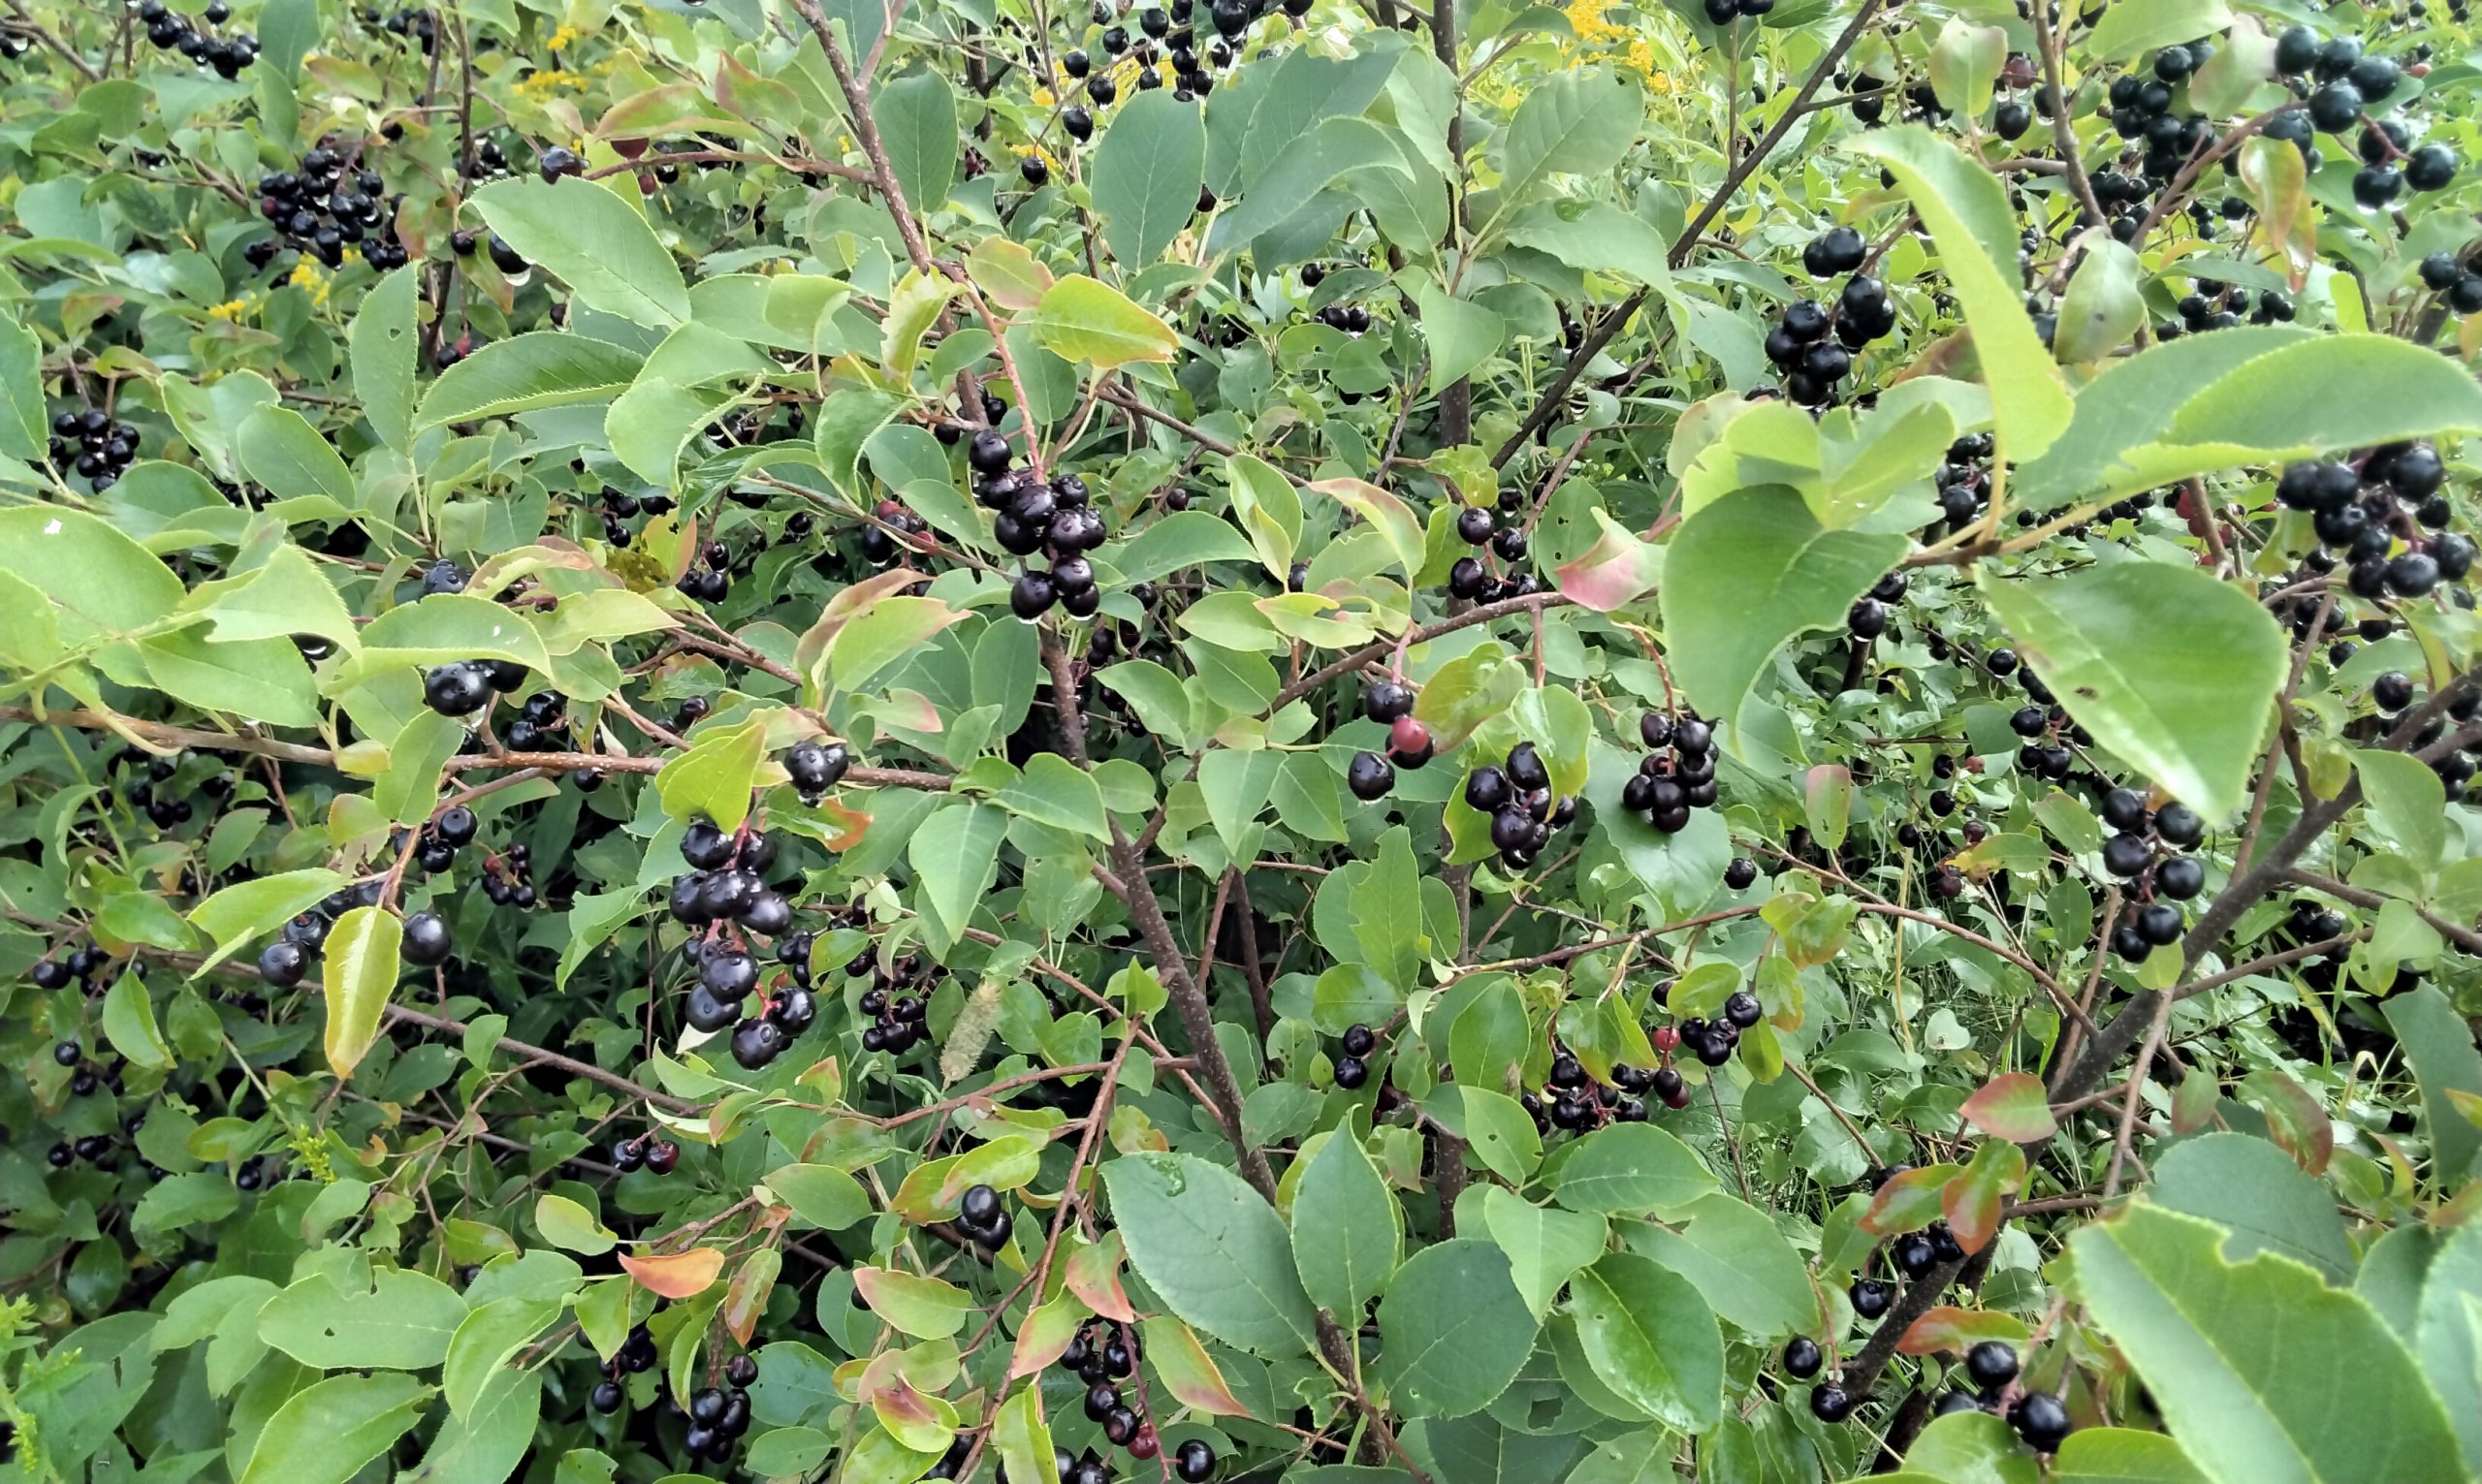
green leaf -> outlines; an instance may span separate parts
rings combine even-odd
[[[1723,1340],[1713,1312],[1690,1280],[1636,1253],[1611,1253],[1571,1280],[1572,1305],[1580,1341],[1597,1375],[1617,1394],[1668,1424],[1694,1432],[1713,1426],[1722,1411]]]
[[[440,1364],[468,1310],[465,1301],[440,1281],[413,1271],[382,1268],[371,1273],[373,1286],[366,1291],[351,1290],[333,1274],[316,1271],[288,1286],[258,1312],[259,1334],[268,1343],[303,1364],[320,1369],[347,1368],[415,1370]]]
[[[1126,543],[1111,551],[1109,558],[1127,582],[1156,581],[1181,569],[1220,561],[1249,561],[1257,558],[1254,547],[1230,522],[1212,513],[1193,510],[1159,517]]]
[[[1511,243],[1548,253],[1574,268],[1624,275],[1652,286],[1671,283],[1667,244],[1653,226],[1611,202],[1564,200],[1530,211],[1506,233]]]
[[[214,892],[187,914],[191,924],[213,939],[216,948],[190,977],[194,979],[206,973],[259,935],[278,929],[288,920],[346,884],[346,878],[332,870],[314,868],[241,880]]]
[[[2428,765],[2405,753],[2374,749],[2355,749],[2352,759],[2367,802],[2382,835],[2417,868],[2427,871],[2437,868],[2446,847],[2447,830],[2446,794],[2441,778]]]
[[[48,434],[48,421],[40,374],[41,344],[30,325],[21,316],[13,316],[0,325],[0,456],[32,463],[46,456]]]
[[[309,1385],[283,1403],[259,1432],[239,1484],[344,1484],[416,1424],[431,1389],[404,1374],[336,1374]]]
[[[2234,17],[2223,0],[2149,0],[2142,4],[2116,4],[2107,9],[2087,39],[2086,50],[2097,61],[2119,61],[2169,45],[2179,45],[2220,32],[2231,25]]]
[[[1493,1173],[1518,1185],[1531,1180],[1542,1157],[1541,1137],[1530,1117],[1512,1097],[1481,1087],[1465,1086],[1457,1088],[1457,1107],[1461,1120],[1455,1130],[1466,1139],[1475,1157]],[[1444,1121],[1448,1117],[1445,1107],[1437,1108]]]
[[[362,629],[364,647],[358,663],[331,683],[348,682],[384,668],[450,663],[475,658],[503,658],[535,670],[548,670],[552,664],[537,630],[502,606],[474,595],[440,593],[391,609]]]
[[[348,647],[359,646],[359,631],[328,573],[298,546],[278,546],[256,571],[195,588],[184,608],[204,615],[216,641],[283,640],[297,634],[315,634]]]
[[[323,948],[323,979],[328,1020],[325,1041],[328,1062],[340,1078],[346,1081],[377,1036],[399,974],[402,921],[395,913],[376,906],[358,906],[347,911],[334,924]]]
[[[935,598],[906,595],[881,598],[839,629],[825,650],[828,673],[836,689],[847,693],[860,690],[920,646],[968,616],[965,611],[954,609]]]
[[[14,574],[52,599],[61,641],[74,647],[141,629],[172,613],[184,598],[183,584],[153,553],[99,517],[60,505],[41,504],[0,510],[0,570]]]
[[[2123,346],[2148,318],[2140,288],[2145,273],[2135,252],[2125,244],[2109,240],[2089,241],[2058,308],[2052,351],[2058,361],[2072,364],[2099,360]]]
[[[1255,823],[1265,806],[1284,763],[1284,755],[1266,750],[1239,751],[1226,748],[1209,752],[1198,762],[1197,782],[1207,813],[1227,852],[1236,859],[1248,860],[1256,851]]]
[[[1093,777],[1054,752],[1041,752],[1030,757],[1020,776],[995,796],[993,802],[1024,817],[1102,841],[1109,840],[1109,824],[1099,788]]]
[[[823,1230],[840,1231],[869,1217],[874,1210],[869,1195],[854,1177],[837,1166],[821,1164],[793,1164],[778,1168],[766,1175],[766,1184],[792,1210],[797,1219]]]
[[[483,187],[471,199],[488,225],[523,256],[566,282],[578,303],[643,325],[667,329],[688,320],[691,310],[682,271],[642,212],[611,189],[580,180],[550,184],[534,178],[512,178]],[[636,194],[635,185],[624,176],[616,182]]]
[[[853,1270],[856,1288],[874,1312],[900,1331],[919,1339],[945,1339],[961,1330],[972,1301],[966,1291],[941,1279],[887,1268],[866,1267]]]
[[[1770,1217],[1748,1204],[1719,1191],[1702,1197],[1688,1208],[1688,1223],[1678,1231],[1652,1224],[1631,1230],[1631,1244],[1658,1263],[1689,1280],[1724,1319],[1752,1339],[1812,1331],[1819,1322],[1818,1299],[1802,1257]]]
[[[643,364],[643,357],[605,341],[559,332],[531,332],[485,345],[438,376],[421,401],[413,421],[416,432],[448,424],[473,422],[588,401],[615,398],[631,385]]]
[[[1426,282],[1416,292],[1415,299],[1429,358],[1426,390],[1432,393],[1462,379],[1499,350],[1506,336],[1506,326],[1499,315],[1481,305],[1452,296],[1440,286]]]
[[[1960,18],[1950,18],[1942,28],[1928,58],[1928,73],[1936,99],[1946,111],[1979,118],[1989,106],[2009,45],[2006,29],[1995,25],[1975,26]],[[2061,325],[2065,328],[2067,316],[2063,310]]]
[[[1409,829],[1398,825],[1382,836],[1369,869],[1354,887],[1352,898],[1355,936],[1362,952],[1362,961],[1400,993],[1413,991],[1428,944],[1419,914],[1412,905],[1419,900],[1420,877]]]
[[[685,824],[705,817],[726,832],[737,830],[748,816],[751,793],[766,756],[766,721],[754,716],[736,725],[711,727],[699,733],[689,748],[669,759],[656,775],[656,788],[667,815]]]
[[[917,827],[907,846],[907,858],[918,879],[920,904],[945,942],[961,937],[997,875],[999,848],[1007,829],[1007,812],[994,805],[968,803],[943,805]]]
[[[619,1240],[588,1208],[564,1196],[547,1193],[538,1197],[533,1214],[536,1227],[544,1240],[557,1247],[588,1256],[597,1256],[614,1249]]]
[[[1956,144],[1920,125],[1902,125],[1859,136],[1847,147],[1879,160],[1893,173],[1938,246],[1941,264],[1971,326],[1976,353],[1991,395],[2001,457],[2022,461],[2039,457],[2069,425],[2074,407],[2059,365],[2038,337],[2022,301],[2016,217],[1999,178],[1961,152]]]
[[[355,501],[354,479],[341,457],[304,418],[287,408],[270,405],[258,407],[241,423],[235,435],[235,451],[248,476],[281,499],[323,495],[348,507]]]
[[[1027,322],[1039,343],[1066,361],[1092,365],[1105,372],[1130,363],[1170,361],[1179,345],[1178,336],[1163,321],[1111,287],[1084,274],[1063,276],[1045,293],[1034,315]]]
[[[1290,1241],[1295,1264],[1311,1302],[1334,1316],[1358,1316],[1365,1302],[1383,1291],[1402,1259],[1403,1214],[1349,1124],[1333,1130],[1303,1168],[1292,1195]]]
[[[2159,1210],[2142,1199],[2113,1219],[2087,1224],[2069,1240],[2080,1293],[2097,1321],[2130,1362],[2192,1461],[2216,1484],[2456,1478],[2463,1471],[2445,1409],[2407,1352],[2365,1298],[2325,1285],[2313,1270],[2267,1251],[2236,1265],[2221,1255],[2227,1233],[2213,1223]]]
[[[193,629],[142,639],[138,647],[154,684],[178,699],[204,710],[222,711],[277,726],[315,727],[319,718],[311,674],[298,649],[283,639],[249,640],[225,643],[207,640]]]
[[[2149,1198],[2163,1208],[2209,1219],[2232,1229],[2222,1250],[2227,1261],[2242,1262],[2264,1249],[2319,1270],[2332,1284],[2349,1284],[2359,1264],[2330,1186],[2306,1173],[2292,1157],[2268,1141],[2240,1133],[2214,1132],[2180,1144],[2158,1157]]]
[[[2122,1428],[2094,1427],[2073,1433],[2054,1458],[2052,1484],[2210,1484],[2208,1477],[2197,1469],[2176,1440],[2164,1435]]]
[[[2419,437],[2482,430],[2482,386],[2439,356],[2408,341],[2375,333],[2320,337],[2283,346],[2231,370],[2180,401],[2162,441],[2190,453],[2201,472],[2238,462],[2257,462]],[[2385,388],[2382,395],[2319,395],[2338,387]]]
[[[493,1300],[471,1310],[453,1336],[442,1369],[442,1394],[452,1413],[467,1417],[485,1400],[497,1373],[512,1357],[558,1319],[566,1308],[565,1296],[517,1294]]]
[[[1744,490],[1693,514],[1673,536],[1665,559],[1668,576],[1659,597],[1671,647],[1671,674],[1702,714],[1734,719],[1775,650],[1794,636],[1809,630],[1843,626],[1848,610],[1903,555],[1907,543],[1902,535],[1826,530],[1793,490],[1773,486]]]
[[[892,171],[908,205],[917,216],[926,217],[946,203],[960,152],[960,136],[955,94],[946,78],[936,68],[924,67],[880,84],[870,108]]]
[[[2155,483],[2131,470],[2124,460],[2128,453],[2159,442],[2195,390],[2275,349],[2320,338],[2309,332],[2278,326],[2240,327],[2209,335],[2184,336],[2110,363],[2078,393],[2071,426],[2041,458],[2021,466],[2011,485],[2011,501],[2037,510],[2048,510],[2091,492],[2097,497],[2153,488]]]
[[[2286,666],[2283,633],[2253,597],[2192,567],[2134,561],[2015,582],[1984,572],[1978,585],[1990,609],[2068,712],[2105,747],[2151,776],[2161,787],[2212,821],[2227,818],[2240,807]]]
[[[418,273],[390,273],[367,293],[348,331],[349,361],[355,395],[382,443],[401,454],[411,451],[419,346],[416,309]]]
[[[1463,1237],[1422,1248],[1404,1264],[1382,1302],[1378,1317],[1381,1340],[1379,1366],[1392,1406],[1408,1417],[1461,1417],[1481,1409],[1505,1392],[1533,1349],[1540,1325],[1511,1280],[1509,1257],[1491,1243]]]
[[[1502,146],[1502,200],[1511,203],[1523,201],[1554,174],[1592,174],[1617,166],[1637,138],[1645,117],[1645,98],[1633,79],[1599,66],[1555,72],[1528,91],[1507,130]]]
[[[417,1468],[401,1476],[407,1484],[502,1484],[516,1471],[532,1445],[540,1415],[544,1374],[533,1370],[504,1370],[493,1373],[481,1393],[465,1410],[444,1420]]]
[[[994,1418],[992,1439],[1002,1466],[1011,1478],[1039,1479],[1058,1476],[1052,1437],[1043,1413],[1040,1377],[1022,1386],[1000,1406]]]
[[[650,483],[668,489],[674,488],[679,460],[689,441],[730,404],[723,395],[677,386],[666,380],[641,378],[614,400],[605,417],[605,435],[613,454],[629,470]]]
[[[1989,1135],[2022,1144],[2048,1139],[2057,1130],[2057,1122],[2049,1106],[2042,1081],[2029,1073],[2012,1072],[1993,1078],[1966,1099],[1958,1111],[1976,1128]]]
[[[1380,126],[1360,117],[1335,116],[1320,121],[1303,140],[1290,146],[1278,168],[1250,180],[1237,203],[1221,209],[1207,233],[1206,251],[1217,256],[1236,252],[1288,220],[1346,173],[1372,168],[1405,170],[1404,158]],[[1210,109],[1210,145],[1215,119]]]
[[[171,1069],[175,1059],[160,1029],[143,977],[134,969],[121,972],[104,997],[100,1023],[106,1038],[117,1054],[139,1065],[159,1070]]]
[[[1534,1205],[1506,1187],[1494,1184],[1482,1187],[1483,1217],[1491,1238],[1506,1255],[1513,1282],[1530,1311],[1540,1321],[1572,1275],[1604,1255],[1608,1234],[1607,1221],[1604,1216]]]
[[[1104,1184],[1132,1266],[1167,1307],[1194,1328],[1237,1348],[1267,1356],[1298,1356],[1309,1348],[1314,1332],[1313,1310],[1295,1270],[1289,1235],[1272,1209],[1235,1174],[1192,1155],[1134,1152],[1102,1163]]]
[[[817,411],[813,435],[814,445],[832,484],[850,499],[860,503],[867,491],[860,474],[860,461],[866,445],[902,410],[903,402],[894,395],[872,388],[850,388],[832,393]]]
[[[2381,1007],[2416,1075],[2422,1098],[2425,1129],[2434,1147],[2434,1180],[2440,1188],[2453,1188],[2460,1177],[2471,1174],[2482,1161],[2482,1129],[2461,1113],[2450,1095],[2456,1092],[2482,1099],[2482,1050],[2477,1050],[2466,1024],[2438,989],[2425,985],[2388,996]]]
[[[1677,1210],[1715,1189],[1716,1180],[1691,1149],[1671,1134],[1643,1123],[1614,1124],[1573,1141],[1544,1174],[1560,1204],[1573,1210],[1618,1215]]]
[[[1202,110],[1175,98],[1169,89],[1139,90],[1117,110],[1095,153],[1091,180],[1094,209],[1101,215],[1104,241],[1126,271],[1133,273],[1155,264],[1195,214],[1205,168],[1206,135]]]
[[[1378,487],[1354,478],[1317,481],[1306,487],[1312,491],[1327,496],[1355,513],[1379,532],[1410,582],[1416,580],[1425,565],[1427,539],[1419,519],[1401,498]]]

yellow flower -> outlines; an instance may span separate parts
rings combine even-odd
[[[258,304],[258,298],[254,294],[211,306],[206,311],[209,317],[237,323],[244,316],[254,312]]]
[[[1605,16],[1605,0],[1573,0],[1564,13],[1579,40],[1590,44],[1620,35],[1623,28],[1608,21]]]
[[[1032,92],[1032,100],[1036,108],[1048,110],[1056,104],[1056,98],[1052,90],[1046,86],[1037,86]]]
[[[332,280],[309,256],[303,255],[298,262],[288,279],[290,285],[303,288],[314,306],[323,306],[327,300]]]
[[[562,24],[553,33],[547,45],[549,50],[557,51],[586,39],[590,34],[572,25]]]
[[[564,88],[582,90],[589,86],[588,79],[575,73],[559,69],[546,69],[535,72],[516,84],[516,88],[520,93],[536,94],[554,91]]]

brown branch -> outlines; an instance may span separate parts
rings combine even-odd
[[[937,272],[910,206],[893,172],[893,168],[871,111],[869,94],[857,78],[818,0],[791,0],[794,7],[817,38],[843,97],[854,136],[870,162],[872,179],[893,220],[908,257],[917,269],[927,275]]]

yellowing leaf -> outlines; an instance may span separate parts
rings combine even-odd
[[[1178,348],[1178,336],[1165,323],[1111,287],[1086,275],[1074,274],[1057,281],[1042,297],[1030,323],[1039,344],[1066,360],[1108,370],[1133,362],[1169,362]]]
[[[709,1288],[720,1273],[726,1258],[720,1250],[699,1247],[678,1253],[640,1257],[623,1253],[619,1259],[625,1272],[642,1286],[663,1298],[678,1300],[693,1297]]]

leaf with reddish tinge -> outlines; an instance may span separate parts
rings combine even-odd
[[[2021,1144],[2046,1139],[2057,1132],[2057,1123],[2050,1110],[2042,1082],[2030,1074],[2016,1071],[1992,1079],[1966,1100],[1959,1110],[1963,1118],[1986,1134]]]
[[[728,1286],[722,1310],[724,1323],[738,1343],[746,1347],[750,1343],[758,1320],[764,1310],[781,1267],[781,1254],[773,1247],[762,1247],[745,1260]]]
[[[1920,1357],[1947,1350],[1959,1353],[1984,1341],[2022,1342],[2030,1332],[2022,1320],[2007,1313],[1989,1310],[1970,1310],[1946,1305],[1932,1308],[1910,1326],[1895,1345],[1899,1353]]]
[[[1097,1314],[1125,1323],[1137,1320],[1123,1287],[1120,1276],[1125,1257],[1124,1244],[1118,1232],[1111,1232],[1097,1244],[1079,1248],[1068,1259],[1065,1269],[1064,1284]]]
[[[1962,1167],[1955,1164],[1937,1164],[1915,1169],[1890,1179],[1879,1187],[1859,1225],[1862,1230],[1879,1237],[1922,1228],[1941,1213],[1941,1193],[1949,1181],[1962,1172]]]
[[[1311,483],[1307,489],[1331,497],[1360,516],[1380,532],[1410,580],[1422,569],[1427,544],[1422,524],[1401,498],[1378,487],[1356,479],[1344,478]]]
[[[1059,1359],[1092,1311],[1072,1293],[1065,1293],[1031,1310],[1019,1332],[1013,1348],[1009,1377],[1036,1374]]]
[[[1247,1415],[1248,1408],[1233,1397],[1215,1363],[1187,1325],[1167,1315],[1146,1319],[1141,1328],[1143,1351],[1174,1397],[1186,1405],[1200,1412],[1221,1415]]]
[[[1970,1165],[1945,1187],[1942,1206],[1955,1241],[1969,1254],[1981,1250],[1997,1232],[2003,1199],[2021,1187],[2026,1168],[2025,1156],[2018,1145],[1996,1138],[1980,1145]]]
[[[2236,1099],[2258,1109],[2268,1118],[2271,1139],[2312,1175],[2324,1175],[2334,1152],[2334,1125],[2316,1097],[2297,1080],[2277,1070],[2266,1069],[2249,1074],[2236,1088]]]
[[[1655,589],[1663,569],[1663,551],[1611,520],[1599,506],[1592,511],[1601,532],[1595,544],[1580,555],[1555,569],[1554,576],[1559,592],[1585,608],[1606,614],[1637,601]]]
[[[717,1249],[699,1247],[677,1253],[642,1257],[623,1254],[619,1258],[622,1267],[640,1285],[665,1299],[680,1300],[693,1297],[713,1284],[724,1264],[724,1254]]]

